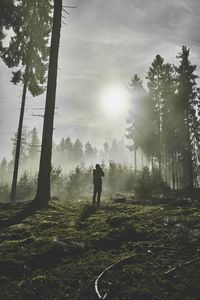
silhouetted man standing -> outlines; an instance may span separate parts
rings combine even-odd
[[[94,186],[93,197],[93,204],[95,204],[96,202],[96,198],[97,196],[97,206],[101,205],[100,204],[100,201],[102,189],[102,178],[100,177],[104,177],[104,173],[102,169],[99,164],[96,164],[95,169],[93,171],[93,182]]]

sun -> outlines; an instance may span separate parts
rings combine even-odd
[[[118,85],[114,85],[106,88],[103,92],[101,98],[101,104],[104,114],[111,117],[117,117],[124,114],[128,109],[128,101],[129,97],[128,92],[123,86]]]

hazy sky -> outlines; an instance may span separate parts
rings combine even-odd
[[[56,142],[62,137],[80,138],[85,142],[89,140],[98,146],[105,141],[109,141],[114,138],[121,138],[124,134],[126,113],[117,118],[108,117],[103,112],[100,105],[101,95],[106,88],[113,85],[127,86],[131,77],[136,73],[143,79],[151,62],[158,53],[169,62],[176,63],[176,56],[183,44],[191,48],[191,61],[200,67],[200,24],[199,20],[200,12],[200,0],[194,0],[73,0],[63,0],[66,5],[77,5],[76,9],[71,10],[71,14],[64,19],[68,26],[63,25],[61,39],[57,93],[54,139]],[[11,151],[11,138],[15,132],[18,124],[19,112],[22,89],[21,85],[15,86],[10,83],[11,71],[0,62],[0,160],[4,155],[8,156]],[[29,130],[35,126],[41,132],[42,119],[31,114],[41,114],[42,110],[36,108],[44,108],[45,94],[35,99],[28,95],[24,126]]]

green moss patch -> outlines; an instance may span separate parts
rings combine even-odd
[[[200,256],[200,208],[198,202],[182,206],[169,203],[142,203],[138,204],[130,203],[118,203],[106,202],[98,209],[85,202],[52,201],[49,207],[41,210],[28,217],[21,223],[1,230],[0,235],[0,299],[66,299],[95,300],[94,283],[98,275],[107,267],[131,255],[136,255],[129,263],[122,265],[117,269],[107,271],[100,281],[99,288],[102,294],[109,290],[108,299],[118,299],[122,300],[135,299],[199,299],[200,291],[200,261],[185,265],[183,264]],[[23,209],[23,203],[18,206],[1,205],[1,214],[2,219],[14,214]],[[174,268],[173,272],[165,273]]]

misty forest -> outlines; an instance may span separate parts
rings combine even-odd
[[[107,299],[112,300],[130,300],[177,299],[198,300],[200,293],[200,132],[199,27],[200,3],[196,0],[188,1],[125,0],[121,1],[77,0],[0,0],[0,91],[0,142],[0,299],[83,300]]]

